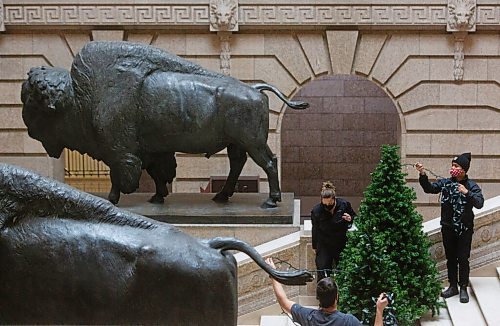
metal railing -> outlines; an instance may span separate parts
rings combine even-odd
[[[109,178],[109,167],[102,162],[94,159],[86,154],[83,155],[76,151],[65,149],[65,178]]]

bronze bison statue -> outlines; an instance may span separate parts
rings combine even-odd
[[[276,207],[276,202],[281,200],[276,158],[267,144],[269,124],[269,107],[268,98],[262,91],[272,91],[290,107],[296,109],[305,109],[308,103],[288,101],[279,90],[269,84],[248,85],[236,79],[203,69],[198,65],[161,50],[148,46],[124,42],[90,42],[76,55],[70,72],[62,68],[42,67],[32,68],[22,86],[23,118],[30,136],[40,141],[50,156],[59,158],[64,148],[75,149],[109,165],[112,188],[108,198],[113,204],[118,202],[120,193],[132,193],[138,188],[140,176],[144,168],[153,176],[157,190],[151,201],[163,203],[163,197],[167,195],[166,182],[171,182],[175,175],[175,152],[202,153],[208,157],[226,148],[230,162],[230,171],[226,184],[213,199],[219,202],[225,202],[233,195],[236,183],[246,161],[248,155],[266,172],[269,182],[270,194],[262,207]],[[164,157],[173,158],[174,163],[167,167],[162,164]],[[149,164],[144,165],[143,160],[149,160]]]
[[[285,284],[304,284],[312,279],[311,273],[305,271],[285,272],[272,269],[253,248],[238,240],[226,238],[200,240],[193,238],[170,225],[119,209],[107,201],[28,171],[0,163],[0,324],[122,324],[199,325],[237,325],[237,267],[230,249],[243,251],[251,257],[272,277]]]

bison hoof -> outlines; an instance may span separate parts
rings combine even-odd
[[[148,201],[149,202],[155,204],[163,204],[164,202],[164,197],[160,195],[156,195],[156,194],[152,196]]]
[[[273,199],[269,198],[261,205],[261,208],[265,209],[276,208],[277,206],[276,202]]]
[[[108,196],[108,200],[114,205],[116,205],[119,201],[119,196],[110,196],[112,195]]]
[[[229,197],[226,195],[220,192],[219,191],[212,199],[212,200],[218,203],[224,203],[228,202]]]

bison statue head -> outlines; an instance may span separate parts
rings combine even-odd
[[[28,132],[31,137],[41,142],[48,154],[52,157],[59,158],[65,146],[53,135],[57,134],[58,123],[64,116],[64,112],[69,106],[73,106],[73,92],[70,75],[67,70],[61,68],[43,67],[34,67],[29,71],[27,80],[22,85],[21,99],[23,103],[23,109],[22,114],[24,122],[28,128]]]

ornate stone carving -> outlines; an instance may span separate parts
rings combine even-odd
[[[210,0],[210,31],[238,31],[238,4],[237,0]]]
[[[238,307],[239,315],[241,315],[257,310],[275,303],[275,298],[268,275],[259,268],[255,263],[250,261],[238,265]],[[293,266],[300,267],[300,256],[299,243],[296,243],[278,252],[272,254],[272,257],[278,257],[279,259],[275,259],[275,263],[278,269],[282,270],[286,270],[286,265],[279,264],[279,260],[287,262]],[[285,291],[290,299],[299,295],[299,287],[294,286],[292,287],[286,286]]]
[[[475,31],[476,27],[476,0],[448,0],[448,12],[447,27],[447,31],[451,32],[460,31]]]
[[[458,32],[453,36],[455,36],[454,57],[454,63],[453,72],[454,80],[459,81],[463,80],[464,70],[463,66],[464,58],[464,41],[467,34],[467,32]]]
[[[430,250],[431,252],[431,256],[436,260],[441,260],[445,257],[444,248],[442,243],[438,243],[434,245],[433,245]]]
[[[485,226],[480,229],[480,237],[482,242],[487,243],[493,238],[494,232],[490,226]]]
[[[3,5],[2,0],[0,0],[0,32],[5,31],[4,19],[3,14]]]
[[[230,75],[230,60],[231,52],[230,47],[231,33],[229,32],[218,32],[221,47],[220,60],[220,66],[221,72],[225,75]]]

